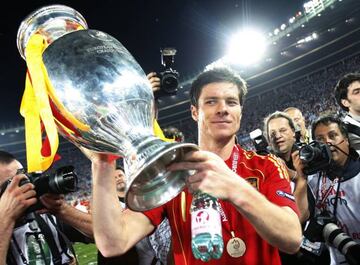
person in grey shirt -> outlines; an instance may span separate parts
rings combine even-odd
[[[170,249],[171,241],[171,233],[169,225],[168,219],[164,219],[164,220],[151,235],[144,238],[140,241],[131,249],[123,255],[117,257],[107,258],[103,257],[99,251],[98,253],[98,264],[101,265],[122,264],[133,265],[167,265],[168,254]],[[119,201],[125,211],[126,207],[124,200],[125,195],[126,179],[123,167],[118,163],[115,170],[116,188]]]
[[[349,135],[350,146],[360,153],[360,73],[349,73],[340,79],[335,87],[334,92],[335,97],[336,101],[341,108],[343,110],[347,113],[343,120],[347,127]]]

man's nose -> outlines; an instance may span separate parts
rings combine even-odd
[[[217,113],[222,115],[227,114],[228,114],[228,110],[227,105],[225,101],[219,101],[217,107]]]
[[[277,131],[274,131],[272,134],[272,138],[275,140],[279,139],[281,137],[281,133]]]

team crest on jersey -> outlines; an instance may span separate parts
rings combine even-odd
[[[251,185],[258,190],[259,190],[259,178],[257,177],[250,177],[246,178],[246,181]]]

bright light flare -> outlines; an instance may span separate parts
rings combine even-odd
[[[266,48],[266,40],[264,35],[260,33],[253,30],[243,30],[232,37],[229,42],[227,55],[225,56],[227,60],[234,64],[249,65],[258,62],[263,56],[265,52]]]

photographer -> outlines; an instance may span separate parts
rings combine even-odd
[[[294,170],[292,161],[291,154],[293,150],[295,142],[295,126],[290,116],[283,112],[277,111],[265,118],[264,124],[266,125],[264,131],[266,131],[267,139],[271,148],[276,155],[284,160],[288,168]],[[291,177],[295,174],[290,174]]]
[[[309,143],[310,141],[311,135],[310,137],[309,132],[306,126],[305,119],[302,113],[298,108],[293,107],[289,107],[282,111],[285,113],[289,115],[293,121],[295,125],[299,130],[299,132],[295,132],[300,134],[300,141],[303,143]]]
[[[0,232],[1,236],[0,245],[0,265],[27,264],[75,264],[76,258],[70,241],[89,242],[89,239],[84,235],[92,235],[91,219],[89,214],[83,213],[66,204],[63,195],[55,194],[45,194],[39,198],[37,198],[34,184],[24,181],[28,176],[19,173],[22,169],[21,164],[9,153],[0,150],[0,183],[2,188],[4,184],[9,183],[6,187],[2,189],[2,194],[0,198]],[[33,212],[29,212],[30,207],[34,206],[39,200],[45,208],[40,210],[41,214]]]
[[[284,161],[287,167],[288,172],[291,177],[293,192],[297,205],[300,210],[300,214],[299,218],[303,229],[305,228],[306,222],[309,216],[306,210],[308,209],[308,202],[314,203],[314,199],[311,193],[307,191],[307,183],[306,178],[296,173],[292,158],[292,153],[300,148],[304,143],[300,142],[300,134],[296,138],[295,124],[291,117],[284,112],[276,111],[265,118],[264,122],[266,135],[273,153]],[[284,253],[281,253],[282,264],[312,264],[312,262],[308,261],[301,251],[295,255],[288,255]],[[326,264],[328,253],[323,253],[323,255],[316,260],[316,264]]]
[[[359,250],[360,221],[358,206],[360,199],[360,162],[355,151],[350,148],[348,136],[345,124],[339,118],[330,115],[321,117],[312,124],[312,135],[317,142],[301,149],[292,155],[297,174],[302,178],[306,178],[305,171],[308,175],[316,171],[318,172],[307,177],[309,186],[315,198],[315,207],[309,207],[304,214],[311,214],[310,222],[304,234],[306,238],[313,242],[318,241],[325,241],[330,250],[331,264],[360,264]],[[306,207],[299,207],[302,212]]]
[[[356,150],[356,151],[360,152],[360,99],[359,95],[360,89],[360,73],[349,73],[339,80],[334,90],[335,99],[339,106],[347,113],[343,121],[344,121],[347,127],[348,132],[349,136],[350,146]]]

